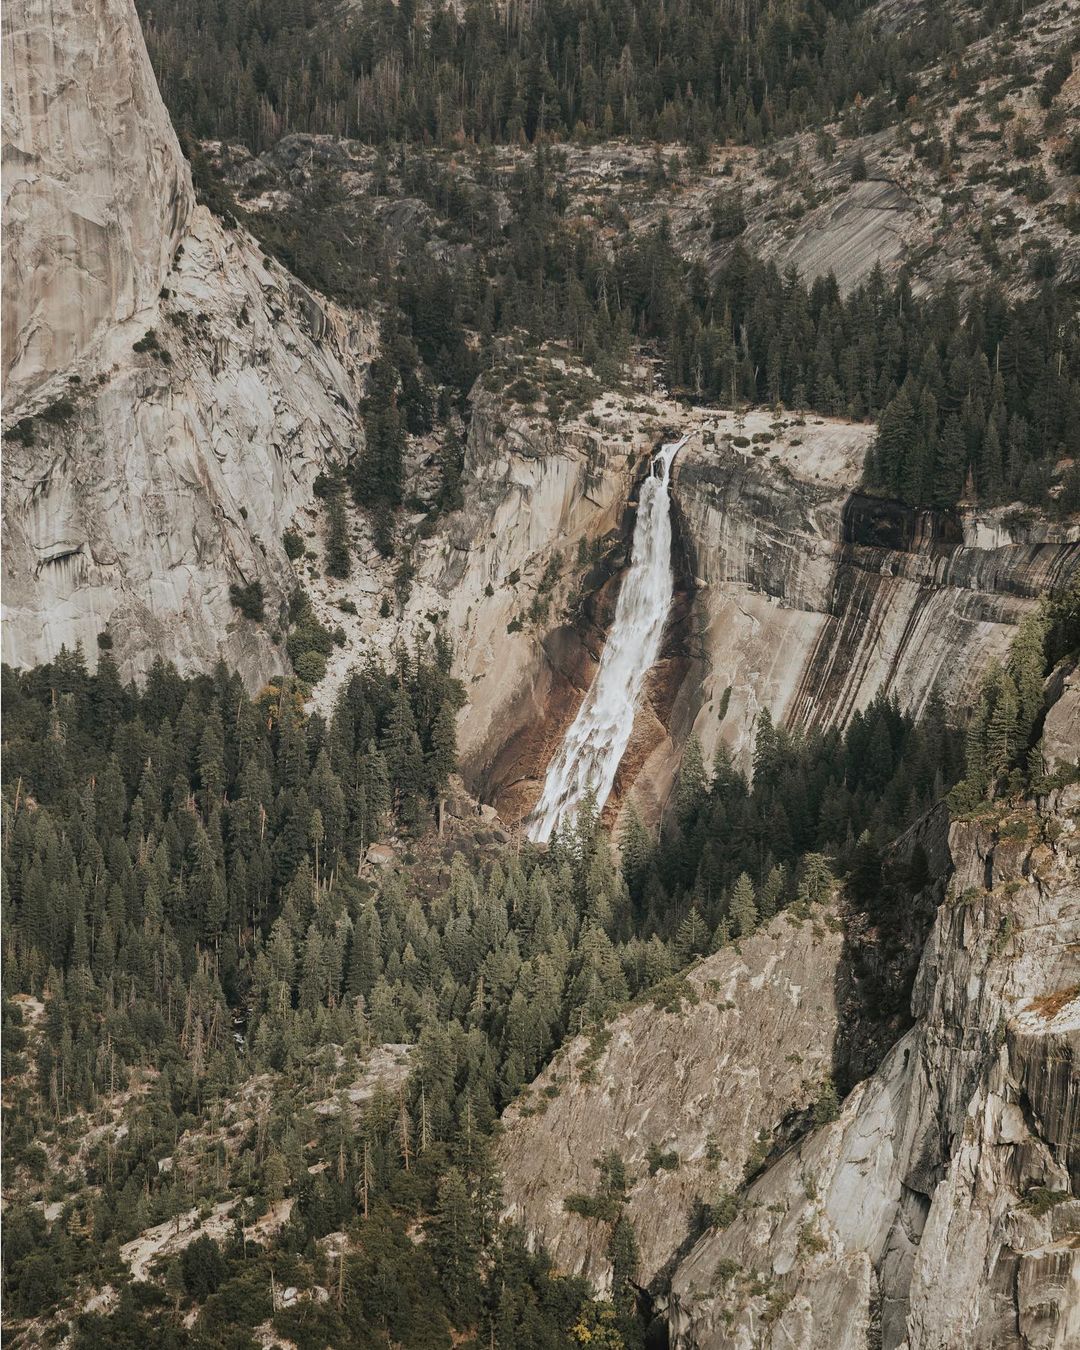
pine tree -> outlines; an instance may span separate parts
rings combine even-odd
[[[700,743],[695,735],[691,734],[686,743],[679,769],[675,798],[677,819],[684,830],[692,824],[705,800],[708,790],[708,783]]]
[[[687,964],[692,957],[704,951],[709,943],[709,933],[700,913],[696,907],[691,907],[679,926],[674,941],[676,963],[680,966]]]
[[[766,922],[775,915],[784,901],[787,890],[787,873],[782,864],[771,868],[761,891],[758,904],[759,911],[762,922]]]
[[[332,493],[328,502],[328,516],[326,550],[326,568],[328,575],[341,579],[347,579],[351,570],[351,552],[348,533],[348,522],[343,491],[339,490]]]
[[[992,692],[993,704],[986,730],[986,747],[987,765],[991,776],[1004,771],[1010,766],[1020,746],[1020,717],[1019,698],[1014,680],[1008,672],[999,670]]]
[[[477,1271],[480,1244],[476,1220],[464,1178],[460,1170],[451,1165],[439,1179],[436,1211],[429,1242],[454,1325],[465,1327],[474,1323],[479,1307],[479,1286]]]
[[[755,892],[750,876],[745,871],[739,875],[733,890],[730,903],[730,914],[740,938],[749,936],[757,925],[758,915]]]
[[[622,872],[631,896],[637,903],[641,899],[644,883],[652,858],[652,842],[643,824],[635,802],[630,800],[619,841]]]
[[[434,789],[439,796],[445,794],[450,776],[456,768],[457,756],[457,727],[456,710],[450,699],[443,699],[433,725],[431,737],[432,744],[428,759],[428,775]]]

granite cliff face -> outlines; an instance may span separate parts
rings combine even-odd
[[[1016,625],[1046,592],[1080,570],[1080,525],[1011,518],[1005,510],[948,514],[913,509],[857,492],[873,430],[869,425],[750,412],[743,418],[655,398],[643,418],[629,395],[613,395],[557,430],[511,410],[494,395],[476,400],[463,479],[466,504],[424,545],[406,626],[437,609],[448,617],[469,699],[459,728],[465,772],[474,789],[512,820],[531,807],[542,774],[594,673],[631,531],[634,482],[662,437],[691,433],[672,470],[678,589],[660,662],[650,676],[616,785],[615,806],[632,792],[646,820],[659,817],[686,735],[695,730],[709,759],[722,739],[747,764],[756,716],[765,707],[788,726],[842,726],[883,687],[908,708],[919,710],[937,687],[953,707],[970,695],[987,661],[1004,653]],[[547,595],[544,618],[529,617]]]
[[[122,352],[126,323],[154,315],[159,290],[195,205],[191,182],[163,108],[133,9],[125,0],[18,0],[5,7],[2,23],[4,78],[4,223],[2,359],[8,402],[20,406],[54,376],[74,373],[91,346]]]
[[[784,914],[738,949],[727,947],[691,969],[682,982],[614,1018],[599,1035],[574,1039],[506,1116],[498,1150],[508,1211],[551,1250],[558,1265],[609,1289],[611,1216],[585,1217],[574,1197],[601,1193],[599,1160],[615,1148],[627,1167],[624,1213],[633,1223],[641,1252],[636,1278],[652,1295],[676,1350],[745,1350],[796,1345],[802,1350],[940,1350],[971,1346],[1064,1349],[1080,1334],[1080,1154],[1080,788],[1073,785],[944,829],[945,815],[937,811],[897,845],[901,860],[918,844],[937,877],[898,918],[909,964],[874,966],[874,950],[896,950],[829,907],[801,923]],[[1073,677],[1058,676],[1043,736],[1043,760],[1051,770],[1080,760],[1074,728],[1080,701]],[[873,1051],[835,1118],[815,1126],[812,1108],[827,1077],[847,1082],[853,1041]],[[909,1028],[874,1020],[866,985],[881,979],[911,989]],[[712,1206],[712,1226],[701,1232],[702,1203]]]
[[[594,564],[600,552],[620,556],[620,526],[633,481],[636,458],[652,449],[644,434],[618,436],[577,423],[555,428],[529,425],[494,400],[482,394],[474,402],[463,482],[465,506],[452,516],[424,560],[421,585],[409,608],[424,611],[435,598],[447,614],[469,700],[459,724],[463,771],[488,799],[496,798],[513,813],[513,803],[530,804],[539,765],[554,750],[566,721],[590,683],[603,633],[603,602],[584,603],[585,592],[601,590],[612,569]]]
[[[639,1280],[644,1286],[655,1286],[687,1239],[700,1206],[738,1188],[753,1151],[815,1102],[830,1071],[838,1020],[837,979],[844,949],[836,912],[823,908],[802,923],[782,915],[737,948],[728,946],[694,966],[682,981],[659,986],[655,997],[614,1018],[600,1035],[575,1037],[506,1114],[498,1148],[508,1212],[546,1245],[560,1269],[584,1276],[605,1292],[610,1286],[609,1223],[566,1210],[567,1198],[598,1191],[600,1157],[614,1148],[628,1172],[626,1215],[634,1224],[640,1250]]]
[[[913,985],[919,954],[942,896],[948,860],[947,815],[938,809],[897,842],[891,857],[902,866],[921,848],[931,879],[887,932],[871,928],[837,898],[802,915],[787,910],[748,938],[706,957],[610,1021],[600,1033],[575,1037],[505,1114],[496,1156],[503,1165],[506,1212],[545,1244],[561,1268],[586,1277],[599,1289],[611,1288],[610,1223],[567,1209],[568,1197],[598,1192],[601,1159],[611,1150],[618,1152],[628,1172],[624,1215],[633,1223],[639,1247],[638,1283],[662,1300],[673,1270],[715,1208],[809,1127],[829,1080],[849,1083],[872,1071],[911,1020],[897,1015]]]
[[[1078,1140],[1080,1136],[1080,959],[1080,841],[1076,832],[1080,794],[1074,786],[997,819],[954,824],[950,843],[956,871],[924,954],[912,1002],[917,1025],[893,1048],[878,1072],[851,1093],[837,1120],[812,1134],[750,1187],[733,1222],[702,1237],[673,1275],[670,1317],[673,1345],[689,1350],[750,1346],[860,1347],[1067,1347],[1080,1335],[1080,1217]]]
[[[812,425],[783,432],[774,447],[741,451],[722,438],[690,450],[676,466],[675,498],[699,589],[694,606],[696,658],[675,711],[683,726],[695,728],[708,754],[722,739],[746,760],[752,740],[754,718],[763,707],[789,726],[842,726],[881,689],[896,695],[903,707],[919,710],[937,686],[951,706],[963,706],[988,660],[1003,655],[1016,623],[1050,590],[1080,569],[1080,526],[1010,521],[1005,511],[942,513],[919,511],[857,492],[866,440],[853,426],[848,437],[824,436]]]
[[[4,14],[5,313],[4,596],[5,660],[29,665],[81,640],[93,658],[97,635],[107,629],[124,674],[139,673],[160,652],[186,671],[206,668],[221,654],[253,685],[281,666],[282,658],[267,630],[240,619],[227,597],[230,583],[263,585],[271,627],[291,580],[280,537],[321,469],[353,448],[359,435],[357,405],[375,334],[368,323],[317,298],[266,258],[243,230],[228,230],[195,200],[187,167],[158,94],[131,0],[13,0]]]

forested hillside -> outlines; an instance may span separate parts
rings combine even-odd
[[[1067,515],[1080,505],[1080,473],[1071,459],[1080,452],[1080,338],[1071,298],[1045,276],[1031,299],[1010,300],[996,284],[962,298],[956,287],[932,297],[916,296],[906,276],[891,285],[879,270],[846,297],[830,277],[810,283],[756,260],[736,243],[731,256],[711,275],[680,257],[665,226],[610,247],[568,213],[558,151],[539,146],[495,195],[495,180],[456,181],[452,172],[402,152],[394,170],[399,190],[428,203],[448,219],[450,237],[473,247],[435,255],[422,238],[405,238],[395,257],[373,218],[340,198],[327,177],[323,207],[343,222],[314,252],[307,241],[320,218],[311,205],[296,217],[253,213],[246,219],[300,276],[347,299],[384,300],[391,308],[370,390],[366,451],[356,460],[354,488],[362,504],[401,503],[406,433],[420,433],[468,414],[467,394],[477,376],[527,407],[543,404],[554,420],[588,388],[547,388],[527,376],[531,354],[545,342],[563,344],[588,365],[600,384],[621,380],[632,346],[644,343],[658,352],[666,382],[676,391],[725,406],[775,405],[880,422],[879,442],[866,468],[871,487],[913,504],[947,507],[971,498],[990,504],[1017,500]],[[732,190],[713,203],[717,227],[738,234],[747,207]],[[358,255],[344,241],[365,232],[371,247]],[[493,237],[491,223],[505,200],[507,221]],[[373,258],[383,269],[370,278]],[[384,537],[388,516],[377,520]]]
[[[160,0],[140,5],[152,60],[176,123],[199,137],[233,137],[260,151],[291,130],[318,132],[373,141],[477,139],[519,141],[547,135],[628,135],[699,141],[728,138],[755,142],[833,116],[855,98],[882,94],[882,118],[897,117],[913,87],[908,73],[932,54],[957,48],[1018,10],[1002,0],[962,27],[935,11],[883,42],[864,19],[864,0],[818,0],[796,8],[753,0],[748,4],[680,0],[665,6],[597,0],[585,6],[553,0],[530,6],[477,0],[461,5],[378,4],[370,0],[346,7],[313,0],[302,4],[218,5],[199,0]]]
[[[986,792],[1023,790],[1047,666],[1078,642],[1076,593],[1047,606],[1022,629],[1005,668],[990,672],[964,755],[939,706],[918,724],[881,699],[844,734],[793,736],[760,719],[752,788],[724,757],[708,769],[689,746],[670,818],[657,845],[631,815],[616,866],[608,839],[589,810],[546,851],[505,846],[451,818],[444,839],[424,831],[453,766],[450,710],[458,701],[445,644],[401,658],[391,673],[369,665],[348,683],[329,722],[305,712],[287,682],[249,700],[225,672],[187,682],[159,663],[142,692],[119,684],[106,652],[92,676],[77,652],[22,676],[5,670],[4,1014],[7,1176],[23,1198],[7,1211],[3,1282],[9,1318],[43,1316],[89,1287],[122,1290],[79,1318],[76,1344],[251,1345],[251,1328],[267,1321],[302,1345],[448,1345],[451,1326],[485,1346],[516,1347],[639,1343],[640,1328],[627,1285],[612,1307],[591,1302],[582,1283],[555,1278],[498,1219],[498,1187],[486,1151],[497,1114],[541,1069],[569,1031],[598,1026],[629,999],[674,997],[685,964],[742,937],[788,904],[799,912],[844,879],[850,905],[884,925],[923,876],[881,868],[888,842],[964,773],[955,803],[966,810]],[[398,863],[385,872],[360,865],[370,840],[395,830]],[[371,1060],[381,1045],[409,1066],[386,1080]],[[633,1273],[633,1233],[617,1226],[620,1269]],[[137,1258],[160,1283],[130,1286],[125,1270]],[[274,1281],[308,1291],[288,1305],[273,1300]],[[127,1244],[164,1222],[142,1259]]]

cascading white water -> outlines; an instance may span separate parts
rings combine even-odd
[[[618,599],[615,616],[595,678],[559,750],[549,766],[542,795],[529,820],[528,833],[531,839],[545,843],[557,827],[574,817],[587,792],[593,791],[598,809],[605,805],[632,731],[637,702],[646,675],[657,659],[673,592],[669,483],[672,461],[689,436],[663,446],[653,460],[650,474],[642,485],[632,547],[632,560]]]

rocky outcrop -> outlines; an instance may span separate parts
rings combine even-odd
[[[1045,718],[1040,746],[1044,770],[1049,775],[1080,766],[1080,666],[1074,663],[1062,667],[1052,676],[1054,701]]]
[[[4,659],[29,666],[81,641],[93,659],[98,635],[107,630],[125,675],[137,674],[161,653],[185,671],[207,668],[220,654],[253,685],[282,667],[272,631],[293,576],[280,537],[321,469],[356,446],[358,402],[375,335],[370,325],[313,295],[263,255],[243,230],[228,230],[194,201],[189,173],[155,86],[131,0],[14,0],[4,11],[5,312]],[[229,586],[257,583],[264,589],[267,627],[244,621],[229,601]]]
[[[785,914],[741,944],[723,948],[612,1021],[600,1032],[573,1039],[505,1116],[496,1154],[503,1168],[506,1212],[546,1246],[560,1269],[585,1276],[602,1291],[610,1286],[609,1221],[566,1210],[566,1199],[598,1192],[601,1158],[612,1149],[619,1153],[628,1173],[625,1215],[634,1224],[640,1251],[639,1282],[655,1286],[686,1240],[704,1208],[740,1186],[747,1168],[760,1164],[778,1134],[804,1115],[820,1095],[831,1068],[838,1018],[837,990],[844,944],[835,912],[827,908],[802,921]]]
[[[1080,1200],[1077,1196],[1080,1126],[1080,835],[1077,831],[1080,790],[1071,786],[1034,805],[953,826],[950,845],[957,871],[924,953],[913,998],[914,1028],[897,1043],[880,1068],[849,1095],[837,1120],[813,1133],[748,1188],[733,1222],[702,1237],[674,1273],[670,1309],[672,1344],[685,1350],[787,1346],[927,1350],[931,1347],[1067,1347],[1080,1335]]]
[[[923,241],[931,232],[936,202],[914,198],[902,185],[885,176],[851,184],[851,162],[841,163],[833,174],[821,174],[833,193],[824,204],[805,214],[796,224],[784,226],[763,216],[749,227],[745,242],[756,254],[774,261],[781,270],[794,266],[805,279],[833,274],[844,292],[854,289],[879,265],[888,273],[897,268],[912,245]],[[867,138],[866,153],[874,153],[873,138]]]
[[[405,625],[441,612],[456,640],[458,666],[470,700],[458,729],[465,771],[472,788],[512,820],[531,807],[547,764],[594,673],[633,519],[625,509],[646,458],[664,436],[692,433],[673,470],[677,570],[682,577],[661,662],[652,674],[616,784],[617,802],[632,791],[646,820],[658,818],[686,735],[696,730],[708,759],[722,739],[747,764],[756,716],[764,708],[791,727],[842,726],[882,688],[917,712],[937,687],[953,706],[969,697],[987,660],[1003,654],[1017,623],[1048,590],[1080,571],[1080,526],[1024,520],[1000,510],[953,515],[917,510],[857,492],[872,426],[828,419],[691,409],[655,397],[645,418],[628,397],[612,395],[556,428],[483,393],[476,400],[463,479],[466,503],[424,547]]]
[[[836,1350],[1066,1349],[1080,1330],[1080,787],[1069,783],[1035,802],[1000,804],[950,826],[939,808],[898,841],[885,867],[908,865],[917,851],[933,879],[899,911],[875,916],[826,908],[803,922],[785,913],[749,940],[708,957],[613,1018],[602,1030],[573,1039],[506,1113],[497,1146],[507,1213],[550,1251],[558,1267],[610,1290],[612,1224],[620,1214],[634,1225],[640,1256],[635,1278],[667,1321],[674,1350]],[[1043,754],[1049,763],[1070,737],[1080,697],[1067,667],[1047,684],[1054,703],[1043,727]],[[864,1073],[830,1120],[826,1082],[846,1083]],[[891,1012],[898,992],[910,993],[910,1016],[901,1022]],[[613,1150],[626,1172],[622,1189],[609,1186]],[[1080,752],[1074,738],[1065,765]]]
[[[191,182],[163,108],[130,0],[17,0],[3,9],[3,202],[4,222],[2,358],[7,404],[18,406],[54,376],[75,373],[87,349],[100,344],[121,351],[122,335],[114,330],[143,316],[151,322],[159,291],[194,206]]]
[[[840,424],[786,428],[778,438],[750,416],[743,439],[768,434],[771,442],[739,451],[729,437],[690,451],[676,464],[674,493],[700,589],[695,604],[698,659],[688,678],[680,713],[684,727],[694,727],[709,754],[722,739],[745,759],[757,713],[767,706],[775,718],[795,727],[842,726],[881,689],[896,696],[903,707],[918,711],[937,687],[951,706],[964,706],[988,660],[1003,655],[1016,624],[1051,589],[1080,571],[1080,528],[1074,523],[1011,523],[1004,511],[922,512],[855,491],[870,429]]]

